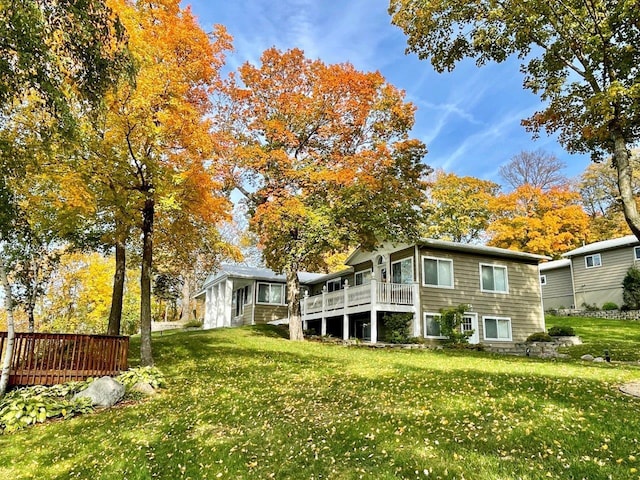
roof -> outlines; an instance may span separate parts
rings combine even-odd
[[[283,274],[278,274],[271,269],[254,267],[237,264],[222,264],[215,273],[213,273],[205,280],[204,285],[215,283],[220,279],[229,277],[251,279],[269,281],[286,282],[286,276]],[[298,272],[299,279],[301,284],[313,283],[326,276],[325,274],[312,273],[306,272]]]
[[[440,248],[448,250],[459,251],[509,258],[514,258],[531,261],[538,263],[542,260],[549,260],[550,257],[507,249],[482,245],[470,244],[466,244],[455,242],[433,239],[420,239],[417,243],[421,245]]]
[[[635,235],[626,235],[628,236],[593,243],[586,245],[562,254],[562,257],[570,258],[575,256],[619,248],[640,245],[640,242]]]
[[[561,260],[556,260],[542,263],[538,266],[540,271],[547,271],[559,268],[565,268],[571,265],[571,259],[559,259]]]

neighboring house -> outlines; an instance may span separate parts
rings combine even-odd
[[[504,346],[523,341],[532,333],[544,331],[545,327],[539,278],[538,263],[547,257],[497,248],[434,240],[423,240],[411,245],[386,244],[372,253],[358,249],[347,259],[345,271],[327,275],[301,273],[299,279],[306,293],[301,301],[304,328],[323,335],[329,334],[343,339],[358,338],[374,343],[385,338],[385,314],[406,313],[412,316],[411,335],[437,340],[442,338],[437,320],[441,309],[466,304],[468,309],[464,317],[463,330],[473,331],[470,342]],[[206,281],[199,297],[205,299],[205,328],[259,323],[286,318],[285,279],[269,270],[226,265]]]
[[[575,308],[571,266],[571,259],[562,259],[539,264],[540,280],[544,310],[548,310],[566,308]]]
[[[640,243],[634,235],[593,243],[570,251],[562,255],[571,262],[574,296],[575,300],[573,303],[577,309],[586,305],[600,307],[605,303],[612,302],[619,306],[623,305],[623,289],[622,282],[629,268],[640,261]]]

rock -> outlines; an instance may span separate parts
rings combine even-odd
[[[594,357],[593,356],[589,354],[584,354],[586,355],[580,356],[581,360],[588,361],[593,361],[594,359]]]
[[[597,357],[593,359],[593,362],[600,363],[605,362],[604,358],[602,357]]]
[[[110,407],[114,405],[124,397],[125,391],[125,386],[108,376],[104,376],[94,381],[84,390],[74,395],[73,399],[87,397],[91,399],[93,406],[106,407]]]
[[[132,391],[140,393],[146,396],[152,396],[158,394],[155,390],[149,383],[145,382],[137,382],[131,389]]]

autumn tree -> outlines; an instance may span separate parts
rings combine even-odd
[[[230,46],[230,39],[223,27],[217,27],[210,38],[199,26],[189,8],[182,9],[178,0],[159,0],[140,2],[124,0],[110,0],[109,4],[119,16],[129,36],[129,48],[136,67],[135,84],[120,82],[114,93],[106,98],[107,108],[103,129],[103,141],[99,151],[108,153],[112,171],[106,179],[128,194],[121,209],[113,211],[116,228],[123,219],[118,214],[129,215],[135,211],[142,244],[140,321],[141,325],[141,364],[150,366],[153,362],[151,346],[151,291],[153,271],[154,232],[157,216],[162,210],[192,208],[181,201],[196,198],[204,203],[195,208],[203,220],[213,224],[227,217],[228,201],[222,196],[221,185],[211,173],[217,166],[209,161],[212,152],[211,121],[206,117],[211,108],[210,96],[219,83],[218,69],[224,64],[224,53]],[[183,194],[192,191],[193,197]]]
[[[581,207],[579,194],[566,187],[553,187],[547,191],[528,185],[524,185],[509,193],[496,197],[492,203],[495,218],[488,229],[489,245],[558,258],[560,254],[580,246],[588,239],[588,216]]]
[[[429,59],[437,71],[453,70],[457,62],[465,58],[474,58],[479,66],[491,61],[501,62],[514,55],[522,60],[521,70],[524,74],[524,86],[540,96],[545,107],[522,123],[536,135],[543,128],[550,133],[558,132],[560,142],[571,152],[591,152],[595,159],[610,155],[615,169],[625,217],[633,233],[640,239],[640,219],[633,189],[634,174],[629,151],[640,139],[640,98],[638,94],[640,54],[640,10],[634,1],[607,2],[600,0],[572,2],[554,0],[539,2],[520,0],[484,1],[443,0],[428,2],[421,0],[391,0],[389,10],[394,24],[402,28],[408,36],[408,50]]]
[[[583,207],[590,218],[591,241],[598,241],[627,235],[631,233],[625,219],[617,184],[617,174],[610,162],[590,163],[578,180],[578,188],[581,194]],[[640,159],[637,154],[631,158],[631,164],[634,171],[640,171]],[[640,181],[634,176],[633,183],[633,189],[636,200],[640,194]]]
[[[558,159],[555,155],[541,150],[531,152],[527,151],[523,151],[513,157],[510,161],[499,168],[500,175],[508,185],[515,189],[523,185],[529,185],[543,190],[547,190],[553,187],[563,186],[568,184],[568,179],[561,173],[566,166],[566,164]]]
[[[467,176],[462,177],[439,170],[432,175],[432,179],[428,182],[427,199],[424,205],[427,217],[424,233],[427,237],[465,243],[470,243],[480,241],[489,223],[492,214],[490,204],[493,198],[499,193],[500,186],[492,182]]]
[[[349,64],[326,65],[322,61],[307,59],[299,49],[282,52],[273,48],[264,52],[259,66],[245,63],[228,83],[230,103],[220,118],[231,122],[230,138],[237,140],[228,156],[238,162],[237,188],[245,195],[250,211],[250,228],[258,236],[267,266],[286,275],[290,339],[303,339],[300,312],[299,270],[324,270],[327,254],[344,250],[346,246],[360,244],[365,248],[372,248],[385,239],[405,240],[417,234],[424,187],[423,178],[429,169],[420,161],[427,151],[422,143],[408,136],[414,121],[414,106],[404,101],[404,94],[386,82],[379,73],[361,73]]]
[[[75,133],[75,121],[80,111],[87,116],[100,101],[104,92],[120,74],[127,62],[122,43],[124,38],[120,24],[101,0],[63,1],[26,0],[18,2],[5,2],[0,10],[0,113],[3,123],[11,117],[14,107],[23,105],[25,101],[37,104],[40,111],[55,118],[56,122],[46,124],[38,133],[44,142],[52,131],[62,132],[67,137]],[[24,176],[25,157],[14,155],[12,144],[2,141],[0,145],[0,202],[0,210],[3,220],[0,224],[0,246],[15,238],[14,223],[20,220],[19,203],[11,191],[11,180]],[[0,397],[6,391],[14,336],[13,317],[13,304],[5,257],[0,252],[0,277],[4,288],[8,330],[7,347],[0,380]]]

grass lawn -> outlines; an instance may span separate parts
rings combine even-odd
[[[65,421],[36,426],[16,434],[0,436],[0,478],[16,480],[29,478],[132,479],[244,479],[393,479],[397,478],[488,479],[640,479],[640,399],[623,395],[616,389],[620,383],[640,379],[640,370],[637,366],[529,359],[463,351],[373,350],[307,342],[296,343],[280,338],[276,329],[255,327],[164,334],[153,338],[156,363],[167,376],[168,388],[152,399]]]
[[[554,316],[546,316],[546,323],[547,329],[553,326],[570,326],[574,328],[576,334],[582,338],[583,345],[571,347],[560,351],[567,353],[573,358],[578,359],[583,355],[588,353],[595,357],[604,355],[605,350],[609,350],[612,361],[620,361],[635,362],[640,361],[640,321],[612,320],[593,318]]]

